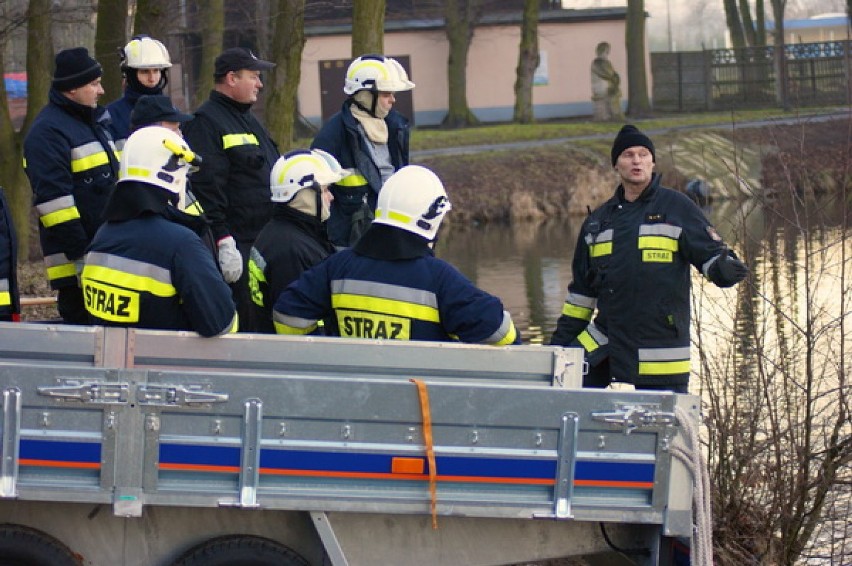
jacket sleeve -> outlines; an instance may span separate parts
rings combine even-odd
[[[8,207],[4,196],[2,187],[0,187],[0,320],[12,318],[20,313],[20,300],[17,287],[17,273],[16,260],[17,244],[16,235],[12,221],[11,212]]]
[[[726,287],[730,285],[714,276],[717,271],[711,269],[722,253],[727,247],[717,232],[698,205],[687,197],[683,196],[682,201],[683,212],[681,242],[681,247],[684,251],[686,259],[716,285]]]
[[[441,323],[447,333],[463,342],[485,344],[499,346],[511,344],[521,344],[521,336],[515,327],[510,314],[506,311],[500,299],[478,288],[452,266],[448,263],[437,260],[441,266],[438,277],[438,305]]]
[[[212,337],[235,331],[238,323],[235,306],[231,290],[222,277],[209,251],[198,236],[193,235],[184,245],[180,246],[174,260],[173,271],[175,278],[174,284],[181,298],[184,311],[194,331],[205,337]]]
[[[191,175],[192,191],[201,204],[205,214],[210,221],[213,235],[217,241],[231,234],[226,213],[229,201],[225,188],[229,178],[230,162],[223,146],[221,134],[208,117],[196,114],[194,119],[185,124],[183,128],[184,136],[191,149],[202,157],[202,163],[199,169]]]
[[[61,132],[48,129],[40,129],[25,139],[24,150],[26,170],[34,196],[34,203],[42,229],[51,235],[51,239],[70,260],[82,257],[89,240],[84,229],[73,192],[74,182],[71,167],[71,144]]]
[[[554,345],[567,346],[572,343],[583,330],[587,327],[593,316],[597,303],[597,292],[592,289],[589,281],[590,261],[589,252],[584,237],[586,224],[584,223],[577,240],[572,266],[572,281],[569,285],[566,299],[554,333],[550,343]]]
[[[299,335],[313,334],[318,332],[319,321],[331,315],[332,311],[330,283],[327,260],[306,271],[282,292],[275,301],[272,315],[276,333],[280,334]]]

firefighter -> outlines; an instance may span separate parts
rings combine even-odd
[[[215,86],[208,99],[195,113],[194,118],[183,127],[185,137],[190,146],[205,159],[205,166],[191,176],[192,189],[212,224],[212,231],[217,244],[218,260],[224,278],[232,287],[242,326],[251,330],[252,301],[249,296],[246,267],[251,246],[260,231],[271,217],[270,187],[269,183],[271,170],[279,155],[278,147],[250,110],[263,86],[260,73],[276,65],[258,58],[247,48],[232,48],[224,51],[216,58],[214,66]]]
[[[372,219],[381,187],[394,172],[409,163],[409,142],[410,132],[408,120],[392,108],[395,102],[394,93],[412,90],[415,86],[402,66],[394,59],[378,55],[364,55],[352,61],[347,70],[343,90],[347,97],[340,112],[330,118],[312,142],[312,148],[319,148],[335,156],[344,168],[350,169],[353,173],[331,187],[334,198],[328,223],[329,237],[338,248],[351,246],[364,231]]]
[[[198,163],[199,159],[179,135],[163,127],[153,126],[137,130],[127,140],[121,166],[121,178],[105,210],[106,223],[98,230],[86,256],[81,278],[86,308],[96,324],[168,330],[192,330],[205,337],[216,336],[236,330],[237,316],[230,290],[217,269],[214,259],[199,237],[199,217],[186,214],[180,210],[190,166]]]
[[[584,350],[589,369],[584,378],[584,387],[605,387],[614,381],[632,383],[638,389],[667,389],[687,393],[690,368],[690,266],[694,266],[718,287],[731,287],[747,276],[748,269],[726,245],[697,205],[685,194],[661,186],[659,174],[653,173],[655,150],[652,141],[634,126],[625,124],[616,137],[611,152],[612,164],[621,181],[612,197],[588,216],[581,227],[573,261],[573,279],[551,343],[563,346],[581,346]]]
[[[250,252],[248,281],[255,312],[255,332],[275,333],[272,318],[272,305],[283,290],[307,269],[315,265],[334,252],[334,247],[327,238],[324,224],[328,217],[332,197],[328,189],[329,184],[338,181],[347,174],[333,156],[321,150],[294,150],[278,159],[271,173],[271,185],[273,208],[272,217],[258,236]]]
[[[390,177],[379,194],[375,219],[369,228],[353,247],[339,251],[305,273],[279,296],[274,306],[273,318],[277,333],[286,334],[307,334],[315,331],[320,320],[326,320],[326,334],[358,338],[443,341],[457,341],[495,345],[520,344],[520,336],[499,299],[479,289],[448,263],[434,257],[432,247],[443,219],[451,207],[442,183],[434,173],[422,166],[406,166]]]
[[[163,43],[146,35],[137,35],[119,51],[121,70],[125,86],[123,96],[107,105],[111,120],[111,131],[120,152],[126,139],[131,132],[131,114],[140,96],[162,94],[168,82],[168,69],[172,66],[169,53]]]
[[[104,92],[101,85],[102,67],[84,47],[62,50],[55,56],[55,68],[48,104],[40,111],[24,141],[24,163],[34,196],[34,203],[38,215],[41,246],[51,287],[58,290],[57,307],[64,322],[72,324],[88,324],[88,318],[78,280],[78,273],[85,250],[101,223],[104,206],[116,182],[119,168],[117,150],[107,129],[108,113],[96,102]]]
[[[21,308],[17,277],[17,243],[16,234],[12,220],[11,212],[2,187],[0,187],[0,321],[20,321]]]

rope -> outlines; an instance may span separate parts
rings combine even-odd
[[[675,414],[684,433],[683,438],[679,437],[672,443],[672,455],[684,464],[691,474],[694,482],[693,493],[694,536],[691,551],[691,565],[696,566],[713,566],[712,521],[712,509],[710,495],[710,484],[708,467],[701,451],[698,432],[692,419],[682,407],[675,407]]]
[[[436,482],[437,473],[434,449],[432,424],[429,399],[427,387],[424,381],[416,379],[410,379],[411,382],[415,384],[418,390],[422,419],[424,440],[426,447],[429,475],[430,504],[431,506],[432,526],[433,530],[438,528],[437,517],[437,505]]]

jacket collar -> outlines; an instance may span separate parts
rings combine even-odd
[[[649,184],[638,197],[635,202],[650,200],[657,193],[661,179],[661,175],[658,173],[653,173]],[[622,203],[626,202],[624,194],[624,187],[620,183],[616,190],[616,199],[618,203]]]
[[[218,103],[232,108],[238,112],[244,114],[249,112],[253,104],[238,102],[222,93],[213,89],[210,95],[210,99]]]
[[[432,256],[433,252],[425,238],[398,228],[382,224],[373,223],[352,248],[356,254],[382,260],[395,260],[414,259],[420,257]]]
[[[93,124],[106,112],[105,108],[98,106],[94,108],[77,103],[52,87],[49,92],[49,101],[63,110],[68,113],[88,124]]]

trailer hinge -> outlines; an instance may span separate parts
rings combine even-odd
[[[629,405],[620,405],[615,411],[607,412],[595,412],[591,413],[592,420],[609,423],[621,426],[625,435],[639,428],[664,426],[677,424],[677,419],[674,413],[662,411],[659,406]]]
[[[150,405],[181,406],[223,403],[229,400],[229,394],[204,391],[200,385],[188,385],[145,384],[138,387],[136,397],[139,404]]]
[[[60,378],[61,385],[51,386],[42,386],[37,388],[38,394],[64,401],[77,401],[86,403],[119,404],[127,403],[128,399],[129,384],[120,382],[83,381],[76,379],[66,379]]]

